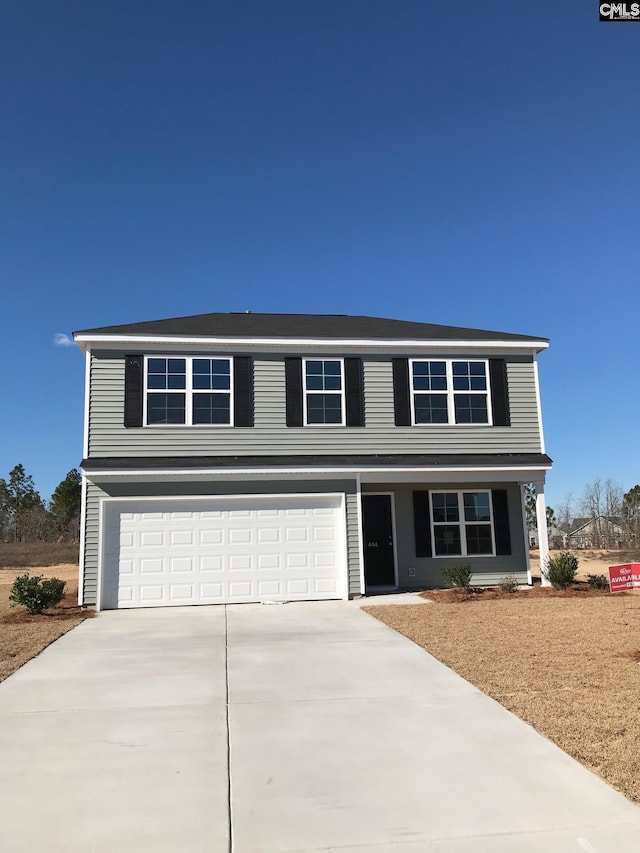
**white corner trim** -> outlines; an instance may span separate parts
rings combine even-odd
[[[541,400],[539,380],[538,367],[537,359],[534,356],[533,364],[535,387],[536,402],[540,441],[542,454],[546,452],[545,447],[545,442],[541,406]]]
[[[364,567],[364,551],[363,528],[362,498],[361,479],[359,473],[356,477],[356,492],[357,512],[358,534],[358,546],[360,569],[360,594],[365,596],[366,585]]]
[[[79,606],[82,606],[84,601],[84,581],[85,559],[86,545],[85,541],[86,531],[86,515],[87,493],[87,478],[83,473],[81,481],[81,507],[79,540],[80,538],[79,551],[78,600]]]
[[[108,504],[105,502],[108,500],[101,496],[99,499],[98,512],[98,534],[97,553],[98,557],[97,564],[96,595],[96,610],[101,612],[102,608],[103,565],[104,567],[105,527],[105,509]]]
[[[85,382],[84,405],[84,420],[83,443],[83,458],[87,458],[89,454],[89,416],[90,396],[91,374],[91,348],[87,347],[85,354]]]
[[[347,509],[347,494],[343,492],[338,493],[340,500],[340,514],[342,522],[339,534],[341,536],[343,565],[342,576],[342,600],[349,601],[349,539]]]

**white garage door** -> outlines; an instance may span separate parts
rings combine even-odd
[[[211,498],[203,499],[105,502],[101,608],[116,608],[290,600],[332,599],[345,597],[347,577],[344,532],[344,514],[341,495],[325,496]]]

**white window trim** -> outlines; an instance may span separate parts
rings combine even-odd
[[[303,398],[303,425],[306,427],[330,428],[343,427],[346,425],[346,401],[345,378],[344,359],[324,356],[302,358],[302,376]],[[341,378],[341,388],[340,392],[323,390],[308,390],[306,387],[306,364],[310,361],[324,361],[337,362],[340,364]],[[336,395],[340,394],[341,404],[341,419],[340,423],[323,424],[313,423],[308,423],[307,416],[307,395],[330,394]]]
[[[445,358],[429,357],[409,358],[409,381],[411,420],[412,426],[425,427],[438,427],[457,426],[465,428],[493,426],[493,417],[491,401],[491,390],[488,359],[465,357]],[[447,391],[415,391],[413,385],[413,367],[415,363],[431,363],[434,362],[444,362],[446,371]],[[448,419],[447,423],[416,423],[415,404],[415,394],[430,394],[446,396],[447,400],[447,413]],[[475,390],[455,391],[453,387],[453,362],[483,363],[485,367],[486,390]],[[455,395],[485,395],[487,403],[487,421],[483,423],[458,423],[455,419]]]
[[[493,510],[492,490],[477,488],[467,488],[459,490],[449,489],[429,490],[429,520],[431,535],[433,558],[439,559],[484,558],[496,557],[495,534]],[[467,554],[466,529],[467,524],[471,525],[478,524],[490,524],[492,550],[490,554]],[[460,529],[461,554],[436,554],[435,539],[435,526],[445,526],[457,524]],[[466,522],[464,518],[464,504],[463,497],[464,493],[485,494],[489,495],[489,522]],[[457,495],[459,522],[434,522],[432,494],[453,494]]]
[[[176,353],[168,354],[155,353],[144,356],[143,425],[147,428],[181,428],[186,427],[199,429],[204,428],[226,428],[234,426],[234,360],[232,356],[203,354],[188,356]],[[185,393],[185,422],[180,424],[148,424],[147,419],[148,393]],[[224,424],[193,424],[193,393],[229,393],[230,404],[229,422]],[[185,359],[185,389],[148,389],[147,385],[148,373],[148,360],[157,358],[166,359]],[[192,363],[194,359],[205,359],[228,360],[230,372],[230,387],[228,391],[223,389],[193,389],[193,378]]]

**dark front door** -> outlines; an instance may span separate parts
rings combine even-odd
[[[362,495],[365,583],[367,587],[374,586],[395,586],[392,515],[390,495]]]

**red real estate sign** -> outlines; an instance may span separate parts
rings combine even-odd
[[[640,589],[640,563],[630,563],[609,567],[609,572],[610,592],[614,592],[637,589]]]

